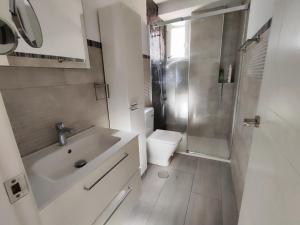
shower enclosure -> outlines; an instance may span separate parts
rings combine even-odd
[[[241,35],[240,28],[241,12],[233,12],[235,13],[222,14],[195,20],[178,22],[165,25],[159,28],[160,32],[154,33],[163,37],[160,41],[151,34],[151,53],[153,106],[155,111],[155,128],[177,131],[183,133],[183,140],[178,150],[182,152],[193,153],[225,159],[229,159],[230,155],[228,146],[231,142],[231,136],[237,78],[235,71],[237,54]],[[159,51],[161,56],[159,61],[157,56]]]

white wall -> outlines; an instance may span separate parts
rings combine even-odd
[[[0,184],[1,182],[0,191],[0,224],[13,225],[41,225],[37,207],[34,198],[33,194],[30,187],[29,188],[28,194],[21,198],[13,204],[9,203],[4,187],[3,182],[13,178],[21,174],[24,175],[25,171],[16,141],[14,135],[6,110],[2,96],[0,92],[0,94],[0,159]]]
[[[186,0],[184,1],[167,1],[163,2],[158,5],[159,9],[159,15],[173,12],[190,8],[195,8],[193,7],[199,8],[208,4],[209,4],[219,1],[217,0]]]
[[[269,44],[259,103],[258,112],[262,119],[260,129],[255,129],[254,133],[246,180],[246,184],[242,204],[239,225],[300,225],[300,153],[299,149],[300,129],[300,107],[299,102],[300,90],[299,86],[300,80],[299,72],[300,68],[299,57],[300,59],[300,28],[299,24],[300,18],[300,0],[275,0],[274,14],[269,41]]]
[[[85,17],[86,26],[87,38],[96,41],[100,41],[100,34],[98,22],[97,10],[102,7],[118,2],[122,2],[141,16],[142,28],[142,36],[143,54],[145,54],[149,55],[148,33],[146,23],[147,25],[146,6],[146,0],[83,0],[84,15]]]
[[[274,5],[275,0],[251,0],[250,12],[249,19],[247,35],[247,39],[252,38],[267,21],[271,18],[273,13]]]
[[[159,12],[159,17],[164,20],[170,20],[175,19],[181,17],[191,16],[194,11],[199,9],[202,8],[215,8],[228,4],[239,4],[242,2],[239,0],[187,0],[168,0],[170,1],[153,0],[158,4]]]

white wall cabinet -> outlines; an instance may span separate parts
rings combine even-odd
[[[16,52],[56,56],[84,60],[85,62],[88,58],[87,49],[87,43],[85,33],[83,15],[83,9],[81,0],[29,0],[34,9],[39,21],[43,35],[43,44],[41,48],[32,48],[20,37]],[[0,17],[7,21],[17,30],[13,23],[9,9],[9,4],[10,0],[2,0],[0,3]],[[4,65],[2,60],[0,65]]]
[[[101,41],[100,36],[98,24],[98,17],[97,15],[98,11],[97,9],[117,2],[121,2],[123,3],[141,16],[142,30],[142,36],[143,54],[149,55],[150,54],[149,45],[148,30],[147,26],[146,5],[146,0],[82,0],[83,4],[86,26],[86,30],[88,39],[94,40],[97,41]]]
[[[139,15],[122,3],[117,3],[99,9],[98,11],[104,63],[104,67],[106,80],[109,86],[109,95],[108,104],[109,116],[111,128],[138,133],[139,135],[140,161],[142,174],[146,170],[147,166],[145,129],[144,120],[144,101],[143,86],[144,82],[143,69],[142,48],[141,27],[141,19]]]

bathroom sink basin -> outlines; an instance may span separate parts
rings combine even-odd
[[[38,205],[39,209],[43,208],[58,196],[63,193],[79,181],[90,174],[94,171],[130,141],[135,138],[137,134],[110,129],[93,127],[70,138],[68,138],[68,143],[64,146],[60,146],[57,144],[52,145],[22,158],[30,183]]]
[[[90,135],[76,141],[70,143],[65,146],[57,146],[59,150],[55,151],[47,156],[42,158],[35,163],[32,167],[32,171],[38,175],[54,181],[65,177],[76,172],[105,151],[118,142],[122,138],[106,135],[93,134],[95,135]]]

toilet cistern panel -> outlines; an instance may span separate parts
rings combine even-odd
[[[148,137],[153,133],[154,129],[154,108],[152,107],[147,107],[144,109],[145,119],[146,136],[147,137]]]

